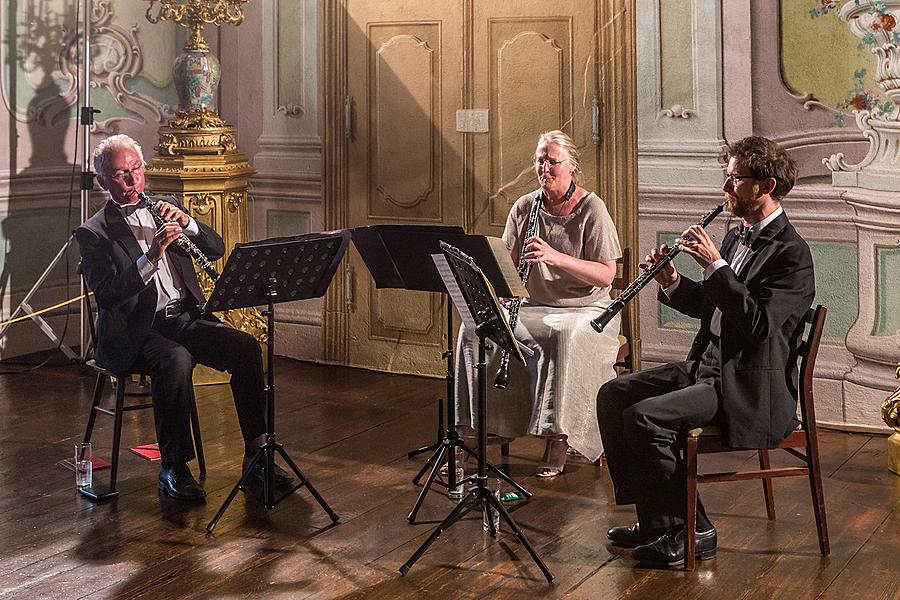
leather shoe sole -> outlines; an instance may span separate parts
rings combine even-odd
[[[607,535],[608,540],[615,546],[626,548],[634,548],[654,541],[667,531],[664,529],[641,529],[639,523],[635,523],[630,526],[624,526],[614,527],[608,530]]]
[[[676,567],[684,565],[684,541],[685,531],[683,526],[670,529],[656,540],[650,543],[636,547],[633,552],[633,557],[642,565],[665,567]],[[696,532],[695,558],[699,560],[708,560],[716,556],[717,539],[716,530],[713,528],[705,532]]]

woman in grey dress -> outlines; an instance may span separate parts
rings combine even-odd
[[[515,336],[535,352],[523,366],[512,360],[509,386],[503,391],[488,383],[487,431],[508,439],[528,434],[546,438],[545,450],[537,475],[551,478],[563,472],[569,447],[593,461],[603,452],[596,417],[595,397],[600,386],[616,375],[613,367],[618,349],[618,319],[598,335],[588,324],[610,301],[610,286],[616,274],[616,261],[622,254],[614,225],[602,199],[574,183],[579,172],[578,153],[572,139],[559,130],[540,135],[533,163],[541,188],[518,199],[510,210],[503,238],[516,264],[521,250],[532,266],[526,286],[530,296],[521,303]],[[456,395],[459,433],[467,443],[472,440],[477,388],[473,368],[477,360],[477,338],[463,327],[457,344]],[[542,202],[535,236],[524,239],[530,213],[534,202]],[[487,372],[492,378],[500,359],[499,352],[489,354]]]

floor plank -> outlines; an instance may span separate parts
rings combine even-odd
[[[71,472],[58,466],[82,435],[94,383],[92,373],[78,366],[42,370],[30,375],[0,376],[0,523],[5,539],[0,551],[0,598],[520,598],[836,598],[899,598],[900,574],[895,565],[900,549],[900,479],[885,468],[885,437],[822,431],[820,437],[832,555],[820,557],[806,479],[788,478],[776,481],[777,521],[767,520],[759,481],[708,485],[700,489],[719,533],[719,554],[692,573],[638,568],[628,552],[605,544],[606,528],[633,520],[631,507],[616,507],[606,469],[573,458],[561,477],[544,481],[533,474],[544,445],[537,439],[517,439],[508,458],[490,446],[489,457],[534,493],[534,499],[512,507],[511,515],[557,579],[549,586],[525,549],[504,524],[497,540],[482,532],[481,515],[472,513],[443,533],[403,578],[398,570],[454,506],[438,485],[427,496],[415,526],[405,521],[419,491],[410,481],[428,455],[407,459],[406,452],[435,441],[437,400],[445,395],[445,382],[277,359],[277,438],[342,519],[336,527],[304,488],[268,512],[259,504],[256,487],[239,493],[211,536],[204,529],[240,475],[242,447],[228,385],[196,388],[208,468],[206,502],[189,504],[159,496],[156,487],[157,465],[124,451],[120,463],[119,499],[96,505],[74,492]],[[155,441],[150,411],[127,414],[123,444],[131,445]],[[702,457],[704,467],[731,470],[755,462],[755,453],[742,452]],[[94,440],[98,455],[109,451],[112,419],[99,419]]]

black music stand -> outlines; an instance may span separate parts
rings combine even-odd
[[[519,345],[499,304],[493,288],[473,259],[454,247],[441,241],[442,253],[449,271],[444,278],[448,290],[465,322],[473,328],[479,340],[479,351],[476,372],[478,384],[476,427],[479,449],[484,449],[487,442],[485,392],[486,339],[490,339],[501,348],[509,352],[511,357],[524,362]],[[543,573],[548,582],[553,582],[554,576],[540,558],[500,501],[486,486],[487,468],[484,452],[478,451],[477,456],[476,486],[470,490],[399,570],[403,576],[442,533],[475,508],[486,512],[490,535],[495,538],[498,532],[494,528],[491,511],[496,510],[514,533]]]
[[[446,293],[445,285],[430,256],[442,253],[441,242],[445,241],[466,251],[486,266],[486,275],[500,295],[508,297],[522,295],[522,289],[511,290],[485,236],[467,235],[461,227],[407,225],[375,225],[352,229],[352,239],[375,282],[377,288],[395,288],[419,291]],[[451,490],[461,482],[456,482],[456,447],[461,448],[475,458],[477,453],[461,442],[455,428],[456,418],[454,392],[453,306],[447,299],[447,347],[442,357],[446,359],[447,424],[445,430],[440,400],[438,407],[438,435],[436,443],[408,452],[410,458],[426,451],[434,452],[412,480],[415,485],[419,485],[420,479],[430,468],[430,473],[407,519],[412,524],[434,482]],[[486,467],[527,498],[533,495],[517,482],[489,462]],[[447,482],[439,478],[440,468],[446,461],[448,469]],[[518,278],[511,261],[509,266],[514,277]]]
[[[266,387],[267,425],[265,444],[258,449],[224,502],[206,529],[210,534],[237,494],[243,487],[259,461],[265,461],[265,478],[263,482],[263,501],[266,509],[272,509],[282,500],[304,485],[336,525],[340,518],[329,506],[276,439],[275,426],[275,362],[274,357],[275,315],[274,304],[283,302],[320,297],[325,293],[349,242],[349,231],[337,231],[282,238],[276,238],[237,245],[231,253],[224,269],[202,311],[207,313],[266,304],[268,370]],[[299,483],[276,500],[274,493],[274,460],[277,451],[299,479]]]

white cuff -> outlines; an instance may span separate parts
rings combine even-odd
[[[729,264],[725,259],[720,258],[710,264],[705,268],[703,273],[704,279],[708,279],[712,274],[720,268],[725,266]]]
[[[153,263],[147,256],[145,252],[136,262],[136,265],[143,282],[146,284],[150,282],[158,269],[158,266]]]
[[[681,279],[679,274],[676,279],[674,283],[665,288],[659,287],[663,292],[669,299],[675,291],[679,285]]]
[[[197,223],[193,217],[189,216],[189,223],[187,227],[183,228],[184,233],[189,236],[197,235],[199,232],[199,227]]]

